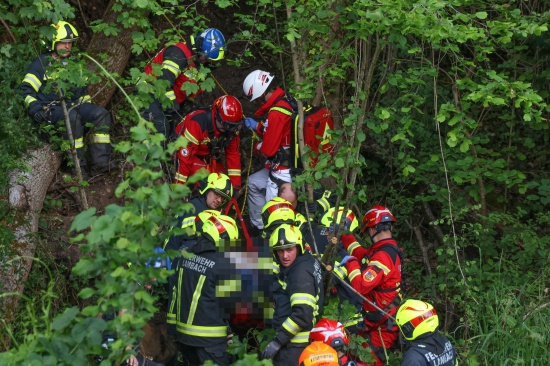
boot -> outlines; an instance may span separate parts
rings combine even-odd
[[[114,161],[111,161],[111,154],[113,149],[110,143],[92,143],[89,145],[89,149],[91,161],[91,169],[90,171],[92,175],[101,174],[109,172],[112,170],[116,169],[117,165]],[[97,140],[99,139],[97,133],[94,138]],[[107,136],[106,133],[104,138],[108,138],[108,134]]]
[[[118,165],[115,161],[107,161],[103,163],[97,163],[93,165],[92,164],[91,171],[90,171],[92,175],[96,175],[101,174],[108,173],[116,169],[117,169]]]

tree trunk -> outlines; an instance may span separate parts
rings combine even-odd
[[[42,209],[45,195],[62,161],[62,155],[52,150],[48,144],[30,153],[28,157],[29,172],[12,172],[9,176],[10,181],[9,198],[10,207],[20,213],[18,222],[14,223],[15,240],[11,246],[11,253],[0,262],[0,281],[3,293],[15,293],[22,294],[26,280],[32,264],[32,257],[34,257],[36,245],[33,235],[38,229],[39,215]],[[3,311],[3,318],[6,324],[10,324],[18,307],[19,294],[12,296],[0,297],[0,307]],[[9,349],[10,340],[3,336],[0,340],[0,349]],[[0,332],[4,335],[8,332]]]
[[[53,180],[62,160],[62,155],[51,150],[49,144],[28,154],[29,172],[10,172],[10,179],[9,202],[14,209],[21,213],[19,221],[14,224],[15,241],[11,244],[12,256],[0,259],[0,282],[2,293],[23,294],[25,283],[31,268],[36,246],[33,235],[38,229],[38,222],[47,190]],[[117,36],[106,36],[101,32],[94,35],[87,49],[88,54],[100,62],[108,72],[121,74],[127,65],[131,52],[132,41],[131,36],[133,29],[121,28]],[[117,87],[109,83],[105,88],[100,85],[91,85],[89,90],[95,104],[105,106],[109,101]],[[8,326],[13,321],[15,312],[18,307],[19,295],[0,297],[0,307],[3,311],[3,319]],[[111,0],[109,5],[103,16],[105,22],[116,23],[116,19],[119,13],[115,13],[111,10],[116,1]],[[8,337],[6,332],[2,331],[0,338],[0,350],[10,348],[11,341]],[[103,60],[99,59],[98,54],[106,54],[107,58]]]
[[[129,60],[131,54],[132,38],[132,32],[138,28],[125,28],[118,26],[120,34],[107,36],[101,32],[94,34],[87,49],[87,53],[93,58],[97,60],[109,72],[121,75],[125,69]],[[92,97],[93,103],[105,107],[112,97],[116,90],[116,86],[103,74],[101,70],[97,70],[97,74],[102,75],[102,82],[89,86],[89,93]],[[117,24],[117,18],[121,12],[113,12],[112,8],[116,1],[111,0],[109,5],[102,18],[105,23]],[[89,61],[88,66],[91,70],[96,70],[97,66],[93,63]],[[104,60],[100,58],[100,54],[107,55]],[[142,17],[147,17],[149,12],[145,12]],[[122,12],[131,10],[123,8]]]

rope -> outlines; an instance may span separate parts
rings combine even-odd
[[[259,135],[254,131],[252,131],[252,136],[250,145],[250,149],[247,175],[246,176],[246,182],[248,182],[248,177],[249,179],[251,169],[253,156],[254,140],[260,140]],[[216,79],[212,73],[210,75],[225,95],[229,95],[218,80]],[[240,212],[244,212],[246,205],[247,201],[245,198],[243,205]],[[247,197],[248,187],[247,183],[244,189],[244,196]],[[244,115],[243,113],[243,117],[245,117]]]

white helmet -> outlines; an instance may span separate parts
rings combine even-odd
[[[243,91],[246,97],[248,97],[250,101],[252,101],[263,95],[266,90],[272,81],[274,76],[267,72],[259,70],[255,70],[248,75],[245,80],[243,84]]]

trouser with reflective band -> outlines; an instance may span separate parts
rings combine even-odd
[[[304,343],[292,343],[290,342],[285,345],[281,347],[281,348],[275,355],[273,359],[273,366],[280,366],[297,365],[301,354],[306,347],[309,343],[308,342]]]
[[[81,167],[87,166],[84,157],[84,135],[90,130],[87,141],[92,165],[101,164],[108,164],[112,151],[112,149],[109,132],[111,121],[109,112],[105,109],[99,106],[89,103],[86,103],[75,106],[67,105],[72,136],[74,140]],[[68,141],[68,131],[66,131],[63,111],[61,106],[56,105],[50,107],[50,119],[57,129],[63,130],[63,138]]]
[[[258,229],[263,229],[264,225],[261,219],[261,211],[266,202],[277,196],[279,185],[270,178],[270,169],[265,168],[251,175],[248,180],[248,193],[249,215],[251,223]],[[284,169],[271,172],[271,175],[278,180],[285,182],[291,182],[290,169]]]

